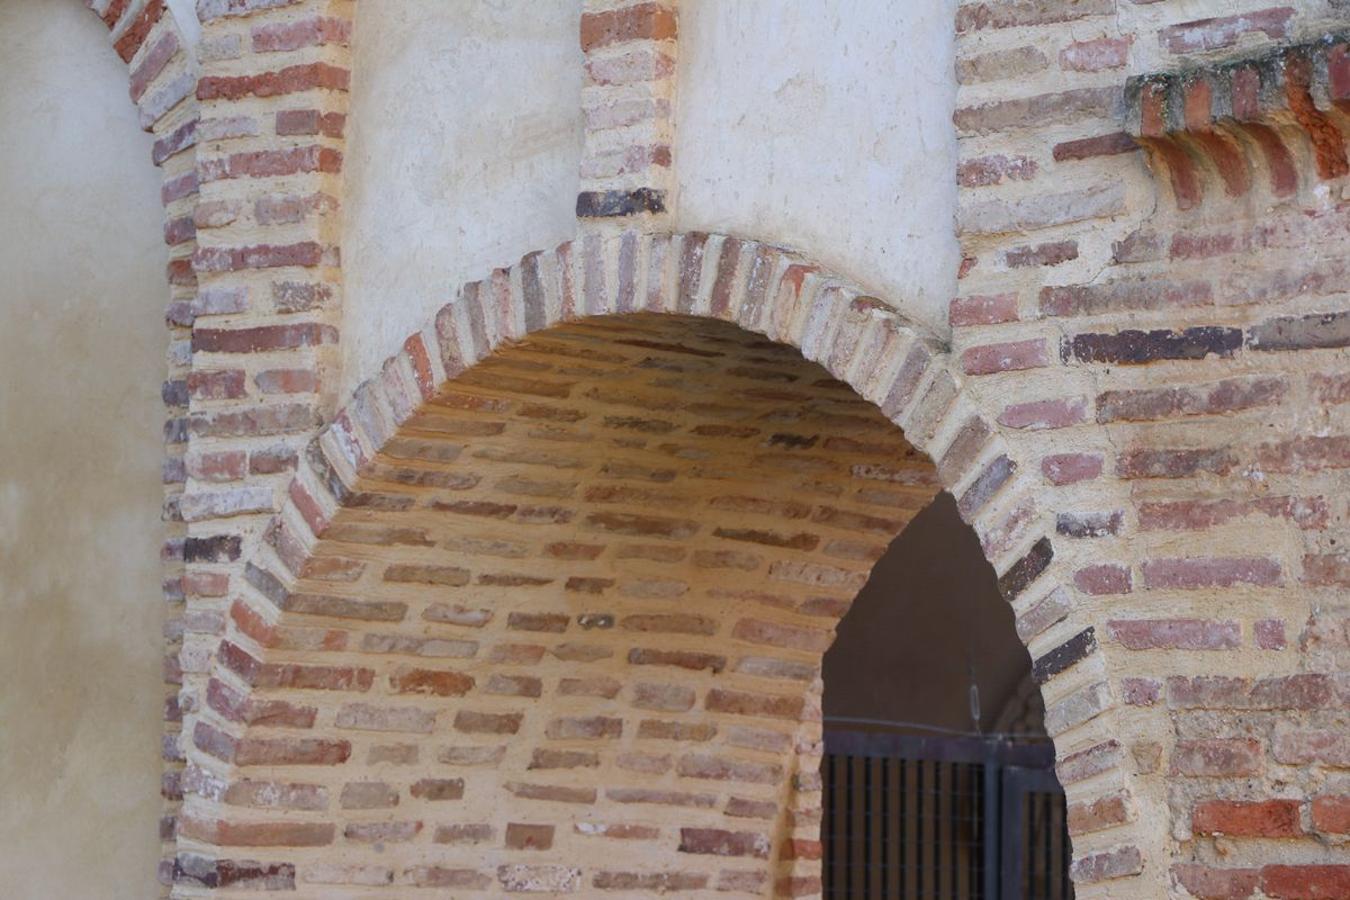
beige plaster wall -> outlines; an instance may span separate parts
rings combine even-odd
[[[715,230],[795,247],[902,306],[906,313],[945,334],[947,304],[954,291],[960,252],[954,235],[956,146],[951,121],[955,100],[953,57],[954,0],[825,0],[807,5],[778,0],[685,0],[682,5],[674,155],[678,188],[675,219],[680,229]]]
[[[160,476],[165,287],[157,174],[150,163],[150,138],[141,132],[127,93],[127,71],[107,43],[105,27],[77,0],[0,0],[0,123],[0,455],[0,850],[0,895],[18,898],[142,898],[155,895],[161,715]]]
[[[344,259],[346,285],[341,396],[370,375],[445,303],[459,284],[519,259],[525,252],[553,246],[572,237],[582,144],[581,108],[582,56],[578,42],[581,0],[501,0],[491,3],[448,3],[443,0],[382,0],[358,5],[354,36],[353,88],[347,145]]]

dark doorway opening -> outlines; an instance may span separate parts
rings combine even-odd
[[[1068,900],[1074,896],[1068,873],[1071,858],[1063,793],[1054,774],[1054,749],[1044,729],[1040,693],[1031,680],[1030,661],[974,532],[959,519],[952,496],[943,492],[892,544],[841,624],[838,639],[825,658],[822,840],[824,896],[851,900],[939,898],[946,900]]]

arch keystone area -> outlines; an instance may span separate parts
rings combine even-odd
[[[352,397],[308,447],[282,509],[243,571],[201,703],[192,703],[176,883],[185,892],[257,883],[320,894],[334,886],[569,892],[726,890],[759,895],[819,894],[820,659],[838,621],[890,540],[944,486],[983,541],[1032,654],[1068,792],[1080,893],[1086,896],[1144,868],[1137,823],[1147,819],[1113,723],[1118,714],[1094,624],[1075,600],[1039,515],[1007,516],[1032,502],[1016,456],[964,387],[947,351],[882,301],[789,251],[724,235],[592,231],[469,285]]]

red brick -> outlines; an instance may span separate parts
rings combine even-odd
[[[1025,181],[1033,179],[1037,175],[1038,166],[1034,160],[1025,156],[1008,157],[1000,154],[979,157],[962,161],[958,166],[957,180],[960,187],[971,188],[1001,184],[1004,180]]]
[[[1096,478],[1102,474],[1103,459],[1099,454],[1070,453],[1048,456],[1043,459],[1041,465],[1042,472],[1050,483],[1058,485],[1065,485]]]
[[[1194,619],[1114,619],[1107,622],[1108,631],[1112,638],[1131,650],[1221,650],[1236,649],[1240,643],[1240,627],[1237,622]]]
[[[721,829],[699,828],[680,828],[679,852],[683,853],[735,857],[769,858],[771,842],[767,836],[759,833],[730,831]]]
[[[1044,94],[970,107],[960,107],[953,113],[953,121],[960,135],[997,133],[1032,126],[1040,127],[1074,121],[1109,118],[1119,95],[1114,90],[1098,88],[1079,88],[1073,90]]]
[[[1122,678],[1121,685],[1123,700],[1127,705],[1145,707],[1154,705],[1160,699],[1162,684],[1154,679],[1136,678]]]
[[[1070,875],[1076,883],[1093,883],[1138,874],[1143,868],[1143,858],[1138,848],[1130,844],[1075,859],[1070,868]]]
[[[190,265],[200,272],[219,272],[288,267],[317,267],[324,263],[327,251],[325,247],[315,242],[302,242],[289,245],[264,244],[240,247],[197,247]]]
[[[1172,753],[1171,770],[1172,775],[1200,777],[1236,777],[1258,775],[1264,770],[1264,764],[1260,743],[1251,739],[1210,739],[1178,742]]]
[[[251,32],[252,49],[256,53],[289,51],[311,46],[320,46],[329,44],[346,45],[350,42],[351,22],[347,19],[328,17],[316,17],[292,22],[273,23],[256,27]]]
[[[1291,7],[1278,7],[1235,16],[1219,17],[1192,21],[1164,28],[1159,34],[1160,44],[1171,53],[1178,54],[1206,52],[1232,46],[1245,34],[1261,32],[1272,40],[1280,40],[1288,36],[1288,25],[1295,12]]]
[[[1325,795],[1314,798],[1311,807],[1312,823],[1315,830],[1325,833],[1336,834],[1350,834],[1350,795],[1343,794],[1339,795]]]
[[[1238,462],[1236,455],[1227,448],[1212,449],[1150,449],[1129,451],[1118,456],[1116,462],[1116,470],[1119,477],[1129,479],[1157,478],[1162,479],[1184,478],[1204,473],[1223,476],[1229,474]]]
[[[1287,730],[1278,730],[1272,743],[1272,753],[1276,760],[1284,764],[1304,766],[1317,763],[1345,768],[1350,767],[1350,735],[1340,731],[1292,728]]]
[[[1082,423],[1086,418],[1086,399],[1079,397],[1036,400],[1011,405],[1005,408],[998,418],[999,424],[1009,428],[1036,430],[1061,428]]]
[[[247,96],[270,97],[316,89],[347,91],[350,83],[350,71],[321,62],[286,67],[277,71],[245,76],[204,76],[198,80],[197,94],[198,100],[238,100]]]
[[[180,44],[176,30],[165,30],[142,58],[130,74],[130,94],[133,102],[138,102],[149,86],[164,70],[180,49]]]
[[[1214,868],[1199,864],[1179,864],[1172,867],[1171,872],[1176,881],[1192,895],[1200,900],[1245,900],[1254,894],[1260,881],[1260,872],[1254,869],[1228,869]]]
[[[991,0],[984,2],[963,4],[958,10],[957,25],[958,34],[981,30],[1043,25],[1072,21],[1094,15],[1108,15],[1115,12],[1115,0],[1051,0],[1047,2],[1025,3],[1012,0]]]
[[[1133,34],[1120,38],[1109,38],[1105,37],[1073,43],[1061,50],[1059,58],[1061,68],[1068,71],[1093,72],[1123,67],[1128,62],[1129,50],[1133,42]]]
[[[344,136],[346,118],[345,114],[330,112],[326,113],[316,109],[295,109],[277,111],[274,122],[275,133],[279,136],[320,135],[339,139]]]
[[[1144,502],[1139,504],[1138,515],[1141,530],[1204,530],[1228,523],[1233,520],[1254,515],[1260,515],[1291,520],[1302,529],[1319,530],[1327,526],[1329,512],[1326,500],[1321,497],[1267,497],[1249,501],[1225,499]]]
[[[614,10],[583,13],[580,26],[580,42],[583,53],[615,44],[631,41],[661,41],[672,40],[677,36],[678,26],[674,10],[665,3],[649,2]]]
[[[1198,833],[1245,837],[1294,837],[1303,834],[1300,817],[1301,802],[1293,800],[1245,801],[1209,800],[1196,804],[1192,814],[1192,827]]]
[[[1253,622],[1254,643],[1259,649],[1272,650],[1282,650],[1286,648],[1285,621],[1276,619],[1264,619]]]
[[[1323,554],[1309,554],[1304,556],[1302,562],[1303,571],[1302,582],[1312,587],[1350,587],[1350,552],[1342,552]]]
[[[142,8],[139,14],[126,26],[114,45],[115,50],[124,62],[130,63],[153,28],[163,15],[165,8],[163,0],[149,0]]]
[[[462,696],[474,687],[475,679],[471,676],[455,671],[419,669],[412,668],[399,670],[389,676],[390,687],[394,692],[402,694],[411,693],[438,696]]]
[[[534,825],[519,823],[508,823],[506,831],[505,844],[508,849],[521,850],[548,850],[553,846],[554,830],[554,825]]]
[[[310,173],[339,173],[342,168],[342,153],[332,148],[311,145],[277,150],[262,150],[236,153],[223,157],[205,159],[199,163],[199,176],[203,182],[242,178],[271,178]]]
[[[1132,591],[1132,579],[1129,567],[1113,564],[1100,564],[1080,569],[1074,573],[1074,586],[1084,593],[1095,596],[1124,594]]]
[[[705,708],[711,712],[720,712],[733,714],[795,720],[801,716],[804,706],[804,699],[799,696],[779,696],[721,689],[713,689],[708,692],[705,702]]]
[[[1278,586],[1284,582],[1279,561],[1261,557],[1234,557],[1200,558],[1188,557],[1147,560],[1142,564],[1145,585],[1150,589],[1190,590],[1241,585]]]
[[[1096,157],[1116,155],[1141,149],[1139,143],[1130,135],[1124,132],[1115,132],[1090,138],[1080,139],[1058,143],[1053,147],[1052,155],[1057,162],[1087,159]]]
[[[964,351],[961,358],[964,373],[974,375],[983,375],[1041,367],[1050,364],[1045,339],[1037,339],[970,347]]]
[[[1018,297],[1015,292],[993,295],[976,295],[957,298],[951,301],[949,312],[950,324],[954,327],[995,324],[1016,321],[1018,317],[1017,310]]]
[[[1268,472],[1289,473],[1310,472],[1350,467],[1350,436],[1334,435],[1301,437],[1279,443],[1260,445],[1257,449],[1257,463]]]
[[[1350,895],[1350,865],[1329,865],[1267,865],[1261,871],[1261,889],[1269,897],[1278,900],[1342,900]]]
[[[278,822],[258,822],[246,823],[184,816],[180,818],[180,834],[219,846],[260,847],[298,847],[323,846],[333,843],[336,828],[332,823]]]
[[[1071,835],[1087,834],[1126,823],[1130,817],[1127,795],[1122,792],[1118,792],[1087,802],[1077,802],[1068,805],[1066,812],[1067,827]]]
[[[1078,258],[1078,243],[1072,239],[1011,248],[1005,254],[1005,262],[1009,269],[1032,267],[1040,267],[1055,266]]]

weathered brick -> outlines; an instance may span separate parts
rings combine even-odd
[[[1204,473],[1223,476],[1228,474],[1239,463],[1236,455],[1227,448],[1213,449],[1149,449],[1129,451],[1118,456],[1116,462],[1116,472],[1119,477],[1127,479],[1156,478],[1166,479],[1185,478]]]
[[[1005,293],[994,295],[973,295],[952,300],[949,310],[949,320],[952,327],[996,324],[1016,321],[1018,317],[1017,309],[1018,297],[1017,293]]]
[[[957,181],[960,186],[967,188],[995,185],[1007,180],[1024,181],[1034,179],[1038,169],[1034,160],[1025,156],[1009,157],[999,154],[964,160],[957,167]]]
[[[1172,877],[1192,895],[1203,900],[1244,900],[1254,894],[1260,880],[1260,872],[1255,869],[1229,868],[1215,868],[1200,864],[1176,864],[1171,869]]]
[[[1118,792],[1090,801],[1083,801],[1070,804],[1066,811],[1066,820],[1068,829],[1071,835],[1087,834],[1124,824],[1130,819],[1130,810],[1128,802],[1128,795],[1122,792]]]
[[[270,97],[316,89],[346,92],[350,86],[350,71],[320,61],[253,75],[229,76],[204,76],[198,80],[196,93],[199,100],[238,100],[249,96]]]
[[[647,2],[612,10],[585,13],[582,17],[580,28],[580,42],[583,53],[611,45],[632,41],[663,41],[675,38],[678,28],[674,10],[664,3]]]
[[[1059,56],[1060,67],[1067,71],[1093,72],[1123,67],[1128,61],[1129,51],[1134,39],[1133,34],[1118,38],[1105,37],[1075,42],[1062,49]]]
[[[1123,594],[1131,592],[1133,586],[1131,573],[1128,567],[1114,564],[1097,564],[1079,569],[1074,574],[1074,586],[1081,592],[1094,596]]]
[[[1295,837],[1303,833],[1300,817],[1300,802],[1293,800],[1243,801],[1207,800],[1196,804],[1192,812],[1192,827],[1197,833],[1247,837]]]
[[[1261,869],[1261,890],[1266,896],[1283,900],[1332,900],[1350,894],[1350,865],[1340,864],[1308,865],[1267,865]]]
[[[1073,240],[1061,240],[1032,245],[1021,246],[1009,249],[1004,256],[1005,264],[1011,269],[1031,267],[1040,267],[1055,266],[1078,258],[1078,243]]]
[[[1062,355],[1065,361],[1075,360],[1091,363],[1111,363],[1129,365],[1145,364],[1162,360],[1202,360],[1211,355],[1230,358],[1242,345],[1241,329],[1205,326],[1184,329],[1179,331],[1160,329],[1145,331],[1129,329],[1114,333],[1080,333],[1064,341]]]
[[[1114,619],[1107,622],[1108,633],[1112,639],[1133,650],[1224,650],[1238,648],[1240,641],[1240,627],[1237,622],[1196,619]]]
[[[961,359],[964,373],[972,375],[984,375],[1035,368],[1045,366],[1050,362],[1045,340],[1038,338],[1027,340],[969,347],[963,352]]]
[[[1285,351],[1324,348],[1336,348],[1350,346],[1350,312],[1337,312],[1296,317],[1282,317],[1269,320],[1250,328],[1248,334],[1248,345],[1255,350],[1274,351]]]
[[[1003,50],[997,50],[958,58],[956,65],[957,80],[962,84],[970,84],[1029,75],[1049,68],[1050,59],[1036,46],[1022,46]]]
[[[1094,628],[1089,627],[1049,652],[1036,659],[1032,667],[1032,677],[1039,684],[1043,684],[1097,651],[1097,645]]]
[[[1241,585],[1276,586],[1283,583],[1283,575],[1279,561],[1261,557],[1223,557],[1201,558],[1188,557],[1145,560],[1141,567],[1146,587],[1153,589],[1191,590]]]
[[[1159,31],[1159,40],[1163,48],[1174,54],[1200,53],[1232,46],[1243,36],[1255,32],[1264,33],[1270,40],[1279,40],[1287,36],[1289,23],[1295,12],[1291,7],[1278,7],[1245,14],[1197,20],[1167,27]]]
[[[1192,741],[1179,741],[1173,751],[1170,770],[1173,775],[1210,777],[1215,776],[1230,776],[1235,777],[1259,775],[1265,766],[1260,743],[1251,739],[1207,739]]]
[[[980,30],[1055,24],[1073,21],[1094,15],[1108,15],[1115,12],[1115,0],[1085,0],[1081,3],[1074,0],[1050,0],[1046,2],[1028,2],[1024,0],[991,0],[989,1],[962,5],[958,11],[957,30],[959,34]]]
[[[680,828],[680,837],[679,852],[693,854],[768,859],[771,844],[768,836],[753,832],[738,832],[721,829],[699,828]]]

